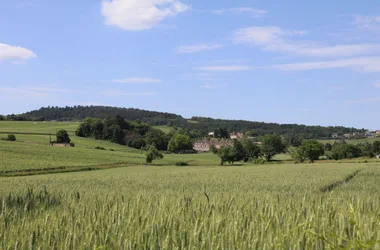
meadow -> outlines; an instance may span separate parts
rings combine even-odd
[[[166,154],[164,160],[155,162],[155,166],[144,166],[144,157],[141,151],[103,141],[74,137],[75,123],[43,123],[43,129],[32,123],[18,123],[0,122],[0,131],[7,132],[17,129],[21,132],[54,132],[58,128],[68,128],[76,146],[72,148],[48,146],[49,136],[17,135],[17,142],[0,141],[0,249],[380,249],[380,200],[379,196],[380,162],[366,163],[334,163],[320,162],[316,164],[272,164],[256,165],[244,164],[220,167],[218,158],[211,154],[182,155]],[[186,161],[191,165],[187,167],[174,167],[176,161]],[[279,155],[276,160],[287,160],[289,156]],[[66,173],[47,174],[55,169]],[[97,166],[103,170],[85,171]],[[42,174],[40,175],[13,177],[25,174]],[[107,150],[95,150],[96,146],[102,146]]]

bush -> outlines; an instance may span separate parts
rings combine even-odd
[[[185,162],[177,162],[176,161],[175,166],[189,166],[189,164]]]
[[[11,134],[10,133],[7,137],[7,141],[16,141],[16,139],[15,135]]]
[[[67,132],[68,131],[61,129],[63,130],[59,130],[56,135],[56,142],[59,143],[70,143],[71,141]]]
[[[70,147],[75,147],[75,143],[71,142],[70,145]]]
[[[107,150],[103,147],[98,146],[96,147],[95,148],[95,149],[100,150]]]
[[[267,161],[266,160],[262,158],[257,158],[259,159],[255,159],[251,162],[254,164],[265,164]]]
[[[113,149],[109,149],[109,151],[116,151]]]

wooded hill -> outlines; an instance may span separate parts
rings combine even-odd
[[[204,132],[210,132],[216,129],[222,128],[236,132],[244,132],[251,131],[251,134],[260,136],[267,134],[291,135],[295,134],[306,139],[315,139],[330,138],[334,133],[341,134],[357,132],[362,131],[354,128],[349,128],[341,126],[329,127],[300,125],[294,124],[284,124],[257,122],[238,120],[228,120],[199,117],[193,117],[190,119],[186,119],[179,115],[168,113],[129,108],[124,108],[100,106],[75,106],[73,107],[46,107],[18,115],[10,115],[5,118],[9,120],[54,121],[67,121],[82,120],[89,117],[104,119],[119,115],[129,121],[139,120],[154,126],[166,126],[189,129],[190,130],[198,130]]]

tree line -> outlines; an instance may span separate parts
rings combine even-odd
[[[349,128],[340,126],[334,127],[311,126],[292,124],[284,124],[257,122],[238,120],[230,120],[216,119],[201,117],[193,117],[189,120],[179,115],[169,113],[149,111],[145,110],[128,108],[123,108],[100,106],[76,106],[72,107],[46,107],[19,115],[10,115],[5,118],[9,120],[25,120],[50,121],[54,120],[59,121],[64,121],[83,120],[87,117],[92,117],[100,119],[106,119],[119,115],[126,118],[129,121],[139,120],[152,126],[168,126],[176,128],[181,128],[191,130],[197,130],[205,135],[221,128],[230,132],[248,132],[255,136],[262,136],[268,134],[278,134],[283,136],[296,134],[305,139],[318,139],[329,138],[334,134],[342,134],[358,132],[363,132],[363,129]]]
[[[191,135],[193,135],[186,130],[173,130],[167,134],[160,130],[154,128],[148,124],[141,121],[127,121],[119,115],[115,116],[117,117],[104,119],[92,118],[86,118],[79,126],[75,133],[78,137],[88,137],[100,140],[106,140],[123,145],[138,149],[148,149],[153,147],[161,151],[169,151],[175,153],[194,153]]]

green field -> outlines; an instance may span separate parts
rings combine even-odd
[[[131,167],[99,171],[1,179],[0,194],[4,200],[0,208],[0,241],[4,249],[170,249],[366,249],[378,249],[380,237],[380,205],[379,190],[380,166],[360,164],[298,165],[277,165],[230,167]],[[345,177],[360,171],[351,181],[345,182]],[[335,183],[339,183],[332,191],[323,189]]]
[[[144,156],[142,151],[103,141],[76,137],[73,133],[77,127],[77,123],[54,123],[0,122],[0,132],[54,133],[59,127],[71,131],[71,138],[76,146],[72,148],[48,146],[49,136],[35,135],[17,135],[17,142],[0,141],[0,249],[380,249],[380,185],[380,162],[368,163],[329,163],[321,161],[316,164],[267,164],[261,165],[239,164],[234,166],[220,167],[218,157],[209,153],[186,155],[165,154],[164,160],[154,162],[155,166],[144,166]],[[275,156],[277,161],[289,161],[289,154]],[[174,167],[177,161],[189,162],[190,167]],[[15,175],[41,174],[42,175],[11,177]],[[68,173],[47,174],[55,170]],[[103,147],[107,150],[95,150],[96,146]],[[89,171],[92,167],[103,170]]]

